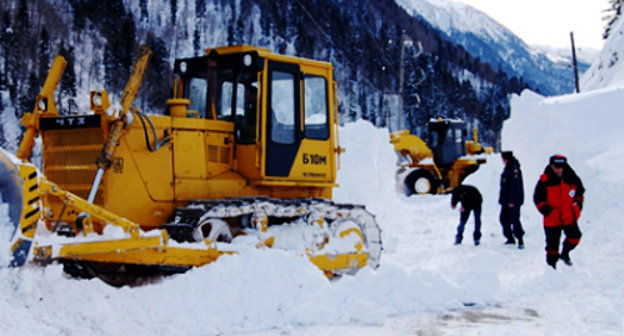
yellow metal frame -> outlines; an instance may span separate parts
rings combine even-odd
[[[45,179],[41,179],[39,186],[39,190],[42,195],[51,195],[59,198],[67,205],[80,209],[88,214],[93,218],[105,223],[108,223],[120,227],[134,238],[138,237],[139,233],[139,225],[117,215],[101,207],[88,202],[85,200],[69,192],[61,190],[56,184]],[[93,228],[87,228],[86,233],[93,232]]]
[[[54,92],[62,76],[64,69],[67,64],[66,60],[58,54],[54,59],[43,86],[39,94],[36,99],[35,107],[33,112],[24,114],[21,121],[26,128],[18,149],[16,157],[26,161],[30,160],[31,152],[38,129],[39,125],[39,117],[43,114],[58,115],[54,98]],[[41,105],[44,105],[45,109],[41,109]]]

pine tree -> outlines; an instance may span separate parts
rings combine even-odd
[[[39,69],[38,74],[39,78],[46,78],[47,73],[49,66],[50,55],[49,36],[47,31],[44,26],[41,31],[39,39],[38,52],[38,59]]]
[[[355,98],[356,97],[350,97],[349,101],[348,110],[348,121],[356,121],[358,116],[357,101]]]
[[[74,68],[75,59],[74,56],[74,48],[72,47],[67,48],[64,41],[62,42],[60,52],[59,52],[65,59],[67,63],[64,73],[61,79],[60,88],[60,99],[58,99],[61,109],[61,114],[69,115],[77,111],[76,94],[77,96],[76,83],[76,76]]]
[[[109,93],[121,95],[132,68],[134,58],[136,29],[132,15],[128,14],[122,21],[119,33],[114,37],[109,38],[105,52],[105,72],[106,87]]]
[[[34,107],[36,102],[36,98],[39,93],[41,84],[39,82],[38,78],[35,73],[31,72],[26,83],[22,85],[23,89],[23,94],[19,95],[18,100],[18,108],[16,111],[16,115],[20,117],[25,113],[32,111]]]
[[[167,49],[163,40],[159,38],[155,37],[153,33],[148,33],[147,40],[147,44],[152,51],[152,55],[149,62],[141,88],[141,92],[138,97],[140,97],[142,103],[141,105],[144,110],[154,114],[163,114],[165,111],[165,102],[168,96],[168,87],[169,83],[168,79],[171,77],[170,72]]]
[[[424,122],[419,119],[420,92],[422,89],[421,84],[426,80],[426,75],[422,67],[421,57],[416,57],[415,48],[407,48],[406,53],[406,59],[405,70],[406,78],[404,82],[403,93],[404,98],[403,102],[405,113],[405,122],[404,127],[414,132],[417,130],[419,126],[423,126]]]
[[[0,125],[0,147],[5,148],[6,148],[6,142],[4,132],[2,125]],[[5,111],[2,96],[0,96],[0,120],[2,119],[2,115],[3,115]]]
[[[175,27],[176,23],[177,11],[177,0],[170,0],[171,19],[171,23],[172,27]]]
[[[195,9],[196,17],[200,18],[205,14],[206,8],[206,0],[196,0],[195,3]]]
[[[13,64],[13,71],[12,75],[16,89],[17,101],[17,106],[16,113],[21,116],[25,111],[31,111],[34,106],[34,102],[38,93],[38,79],[37,74],[33,72],[33,60],[35,55],[31,44],[33,40],[32,24],[27,2],[26,0],[21,0],[19,4],[14,27],[13,26],[14,39],[14,49],[10,58],[9,62]]]
[[[15,102],[17,98],[17,86],[15,76],[16,70],[18,66],[16,59],[19,57],[17,50],[17,40],[14,32],[12,28],[12,22],[8,11],[5,11],[3,17],[3,35],[0,42],[4,51],[4,59],[5,83],[6,87],[9,91],[10,101]]]
[[[613,25],[621,15],[622,9],[623,4],[624,6],[624,0],[609,0],[610,7],[604,11],[607,13],[603,18],[604,21],[607,21],[603,35],[603,39],[607,39],[609,36],[613,27]]]
[[[145,20],[149,19],[148,2],[148,0],[141,0],[139,1],[140,13],[140,18],[141,20]]]
[[[201,55],[201,45],[200,26],[196,25],[193,32],[193,44],[194,54],[197,56]]]
[[[4,138],[4,127],[1,127],[5,125],[0,125],[0,147],[5,148],[7,148],[6,144],[6,140]],[[2,120],[2,118],[5,112],[4,107],[4,103],[1,95],[0,98],[0,120]]]
[[[230,5],[230,13],[231,17],[228,23],[227,30],[227,45],[235,45],[240,43],[241,36],[239,26],[239,19],[241,18],[236,19],[237,12],[235,3],[233,1]]]
[[[8,59],[9,48],[10,48],[11,33],[10,27],[11,23],[10,16],[8,11],[4,11],[2,14],[2,19],[0,22],[0,50],[2,58],[4,61],[3,67],[0,67],[4,70],[0,75],[0,90],[5,90],[8,88],[9,80],[7,72],[9,68]]]

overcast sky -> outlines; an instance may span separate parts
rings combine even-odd
[[[557,47],[570,47],[570,31],[574,31],[575,43],[577,47],[589,47],[601,49],[603,44],[602,34],[604,30],[605,22],[601,19],[604,14],[604,10],[608,8],[608,0],[482,0],[451,0],[453,1],[465,3],[484,12],[508,28],[530,45],[543,45]]]

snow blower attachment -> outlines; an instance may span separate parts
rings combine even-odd
[[[337,115],[332,65],[328,63],[274,54],[267,50],[246,46],[207,49],[206,56],[175,61],[172,97],[167,102],[169,115],[147,115],[132,106],[151,53],[144,49],[134,68],[121,100],[121,110],[110,113],[107,91],[90,92],[91,113],[77,116],[58,116],[51,93],[61,77],[64,60],[60,56],[55,60],[33,113],[26,114],[22,121],[27,128],[16,160],[7,155],[0,155],[0,189],[4,201],[11,201],[10,216],[15,226],[13,237],[13,265],[18,266],[30,260],[43,264],[54,262],[63,263],[65,272],[78,277],[98,277],[113,285],[131,284],[140,278],[179,272],[215,261],[222,255],[249,249],[279,248],[304,256],[329,276],[353,273],[365,266],[378,267],[381,250],[381,234],[375,219],[363,206],[333,203],[331,199],[336,176],[337,158],[342,151],[337,142]],[[42,137],[42,173],[38,173],[28,161],[36,133]]]

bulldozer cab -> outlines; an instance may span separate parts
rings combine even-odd
[[[206,56],[177,60],[175,64],[173,96],[190,100],[186,117],[194,117],[234,123],[234,140],[236,144],[237,171],[252,183],[262,184],[268,181],[282,180],[328,186],[334,186],[335,175],[336,149],[334,116],[333,77],[331,64],[298,58],[275,55],[266,50],[244,46],[213,49]]]
[[[460,120],[444,119],[433,119],[429,121],[430,143],[430,147],[432,151],[435,163],[440,166],[453,164],[459,157],[466,155],[466,148],[465,143],[467,134],[466,123]]]
[[[256,127],[258,84],[262,64],[250,64],[244,67],[238,66],[244,62],[240,57],[231,57],[227,59],[220,58],[216,55],[211,57],[210,56],[176,60],[175,67],[174,96],[180,95],[190,101],[186,117],[190,117],[235,122],[237,141],[241,143],[254,143],[256,139],[255,135]],[[178,94],[177,90],[183,91]]]

